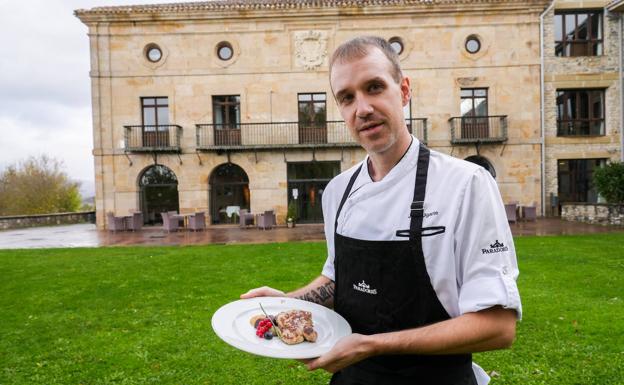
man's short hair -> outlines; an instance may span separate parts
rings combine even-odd
[[[403,77],[399,62],[398,56],[388,41],[380,37],[374,36],[360,36],[347,41],[338,46],[332,55],[329,64],[329,69],[330,77],[333,64],[337,61],[340,63],[362,58],[369,54],[371,47],[375,47],[381,50],[390,62],[392,67],[391,74],[394,80],[399,84]]]

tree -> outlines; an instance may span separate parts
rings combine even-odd
[[[608,203],[624,203],[624,163],[620,162],[611,162],[604,167],[596,169],[593,174],[593,182],[599,194],[605,198]]]
[[[21,215],[40,214],[78,211],[81,205],[81,197],[79,191],[79,183],[71,181],[64,171],[62,162],[44,155],[37,157],[30,157],[23,161],[9,166],[4,170],[0,172],[0,215]]]

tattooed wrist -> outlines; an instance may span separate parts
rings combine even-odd
[[[334,295],[335,289],[335,283],[331,281],[317,287],[311,289],[305,293],[295,298],[307,301],[330,307],[333,306]]]

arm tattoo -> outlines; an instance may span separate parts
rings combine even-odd
[[[296,298],[307,301],[316,303],[324,306],[331,307],[333,306],[334,295],[335,289],[335,282],[331,281],[312,289],[300,296],[296,297]]]

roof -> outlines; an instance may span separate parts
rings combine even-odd
[[[217,11],[274,10],[301,9],[326,8],[356,8],[394,6],[422,6],[464,4],[482,5],[487,4],[520,4],[544,5],[551,0],[543,0],[213,0],[215,1],[185,2],[162,4],[114,6],[95,7],[91,9],[80,9],[75,11],[76,16],[99,15],[114,15],[131,14],[192,12],[197,11]]]
[[[624,10],[624,0],[616,0],[609,2],[606,6],[607,10],[615,12],[623,12]]]

